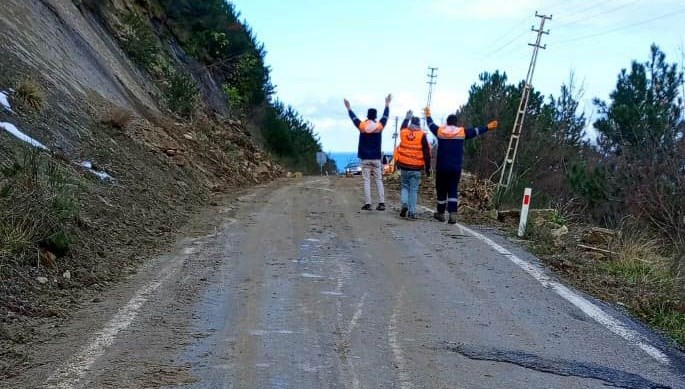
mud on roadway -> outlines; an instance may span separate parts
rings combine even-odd
[[[139,272],[76,313],[69,324],[53,329],[53,339],[33,348],[31,369],[0,384],[2,388],[530,388],[685,388],[683,354],[612,307],[564,286],[540,267],[537,260],[492,231],[436,223],[425,210],[417,222],[399,219],[396,200],[388,202],[388,211],[362,212],[359,178],[313,177],[262,186],[227,199],[194,221],[194,233],[176,243],[166,255],[151,259]]]

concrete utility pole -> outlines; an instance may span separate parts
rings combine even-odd
[[[427,84],[429,85],[427,101],[427,107],[430,107],[432,99],[433,86],[436,85],[437,72],[438,68],[429,66],[428,69],[431,73],[427,74],[428,78]],[[428,133],[427,128],[428,126],[426,118],[424,113],[424,127],[425,127],[424,131]]]
[[[398,121],[399,119],[397,115],[395,118],[395,131],[393,135],[392,136],[394,140],[393,154],[397,146],[398,130]]]
[[[432,67],[428,67],[430,74],[428,74],[429,79],[427,83],[429,86],[427,102],[427,106],[430,107],[431,104],[432,94],[433,87],[436,83],[435,79],[437,78],[437,74],[436,73],[438,69],[437,67]]]
[[[540,26],[536,30],[534,26],[530,29],[537,33],[537,38],[535,43],[529,43],[533,48],[533,52],[521,98],[512,132],[502,168],[498,189],[506,188],[510,185],[513,172],[513,168],[517,153],[521,134],[531,91],[532,85],[532,81],[539,49],[546,49],[546,45],[541,45],[542,35],[549,35],[549,30],[545,31],[544,28],[545,22],[552,19],[551,15],[538,14],[536,10],[535,17],[540,18]]]

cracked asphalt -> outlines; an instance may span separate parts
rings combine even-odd
[[[360,182],[356,178],[312,177],[257,188],[217,207],[207,218],[204,230],[182,240],[166,255],[152,260],[139,273],[103,297],[103,303],[85,306],[52,340],[36,348],[36,367],[0,387],[106,388],[634,388],[685,388],[683,354],[606,303],[591,301],[668,356],[668,365],[655,359],[630,340],[619,336],[535,279],[482,240],[455,227],[430,221],[427,215],[415,222],[400,219],[392,202],[387,212],[361,212]],[[490,231],[479,231],[537,267],[537,260]]]

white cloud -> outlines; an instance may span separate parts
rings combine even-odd
[[[343,96],[312,97],[296,103],[295,106],[303,117],[315,126],[315,130],[319,135],[324,151],[349,151],[356,150],[357,144],[357,133],[353,127],[343,103]],[[415,115],[423,116],[423,109],[426,103],[426,96],[403,90],[393,93],[393,100],[390,107],[390,119],[388,123],[388,129],[384,134],[384,150],[389,151],[392,147],[392,133],[395,127],[395,116],[400,121],[404,118],[406,111],[411,109]],[[437,121],[442,121],[448,114],[453,112],[466,101],[467,92],[455,91],[437,88],[434,92],[432,100],[432,113]],[[365,117],[367,108],[374,107],[381,113],[384,105],[384,95],[377,96],[364,93],[356,93],[346,97],[350,100],[354,112],[361,118]]]

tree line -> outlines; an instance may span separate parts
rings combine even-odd
[[[315,158],[316,152],[321,151],[321,145],[312,124],[301,117],[295,109],[282,103],[274,98],[275,89],[270,77],[270,68],[264,62],[266,51],[263,44],[259,42],[247,22],[240,20],[240,14],[231,3],[221,0],[158,0],[164,11],[166,18],[165,22],[186,53],[199,60],[218,82],[225,96],[231,115],[240,116],[251,122],[259,128],[266,147],[281,163],[292,169],[307,172],[317,172],[318,168]]]
[[[572,76],[560,89],[558,96],[544,96],[538,91],[532,90],[511,187],[499,200],[502,204],[517,205],[524,187],[535,187],[537,206],[562,206],[587,220],[613,227],[628,223],[660,235],[680,260],[675,262],[679,272],[685,271],[685,136],[683,65],[668,62],[665,53],[653,44],[645,61],[633,61],[629,67],[619,72],[615,88],[607,101],[596,98],[592,101],[597,116],[592,124],[596,137],[586,135],[588,119],[578,108],[583,92]],[[458,109],[462,122],[478,124],[497,116],[503,129],[512,129],[524,83],[512,84],[504,72],[482,73],[470,90],[468,102]],[[510,131],[500,131],[494,136],[478,139],[467,146],[465,168],[483,177],[497,176],[508,145]]]

